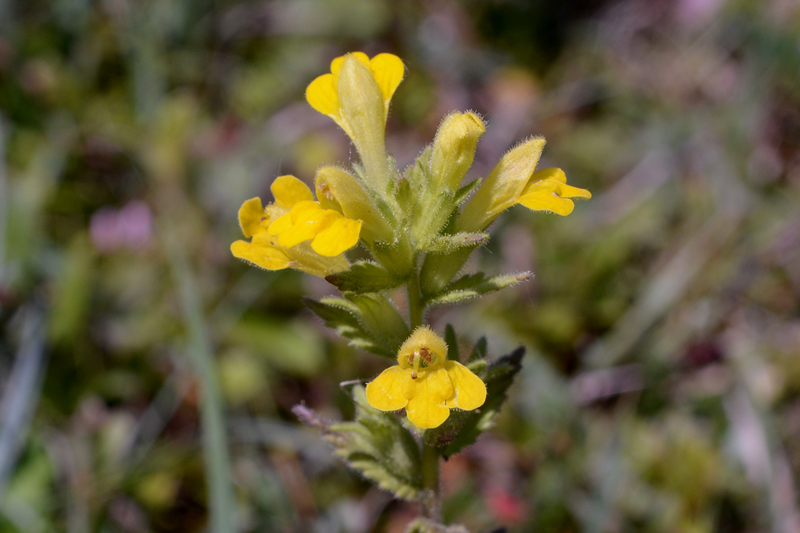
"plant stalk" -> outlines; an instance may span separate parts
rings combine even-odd
[[[422,470],[423,492],[421,497],[422,513],[424,517],[436,522],[441,523],[442,519],[441,512],[441,501],[439,471],[440,461],[440,456],[439,452],[435,447],[427,445],[423,440],[422,447]]]
[[[409,279],[407,288],[408,292],[408,305],[410,328],[412,331],[423,324],[424,312],[424,306],[421,295],[419,279],[419,273],[415,270]]]
[[[440,465],[440,453],[435,447],[427,445],[423,438],[421,444],[421,463],[423,488],[420,498],[423,517],[441,524],[441,501],[439,471]],[[412,331],[423,324],[425,304],[422,300],[419,279],[419,272],[416,268],[407,283],[408,297],[408,306],[410,326]]]

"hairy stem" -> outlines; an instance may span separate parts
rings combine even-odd
[[[416,270],[410,277],[407,288],[408,290],[408,304],[410,327],[412,331],[423,324],[424,312],[424,305],[422,301],[419,280],[419,274]]]
[[[437,522],[441,522],[441,500],[439,474],[440,458],[439,452],[435,447],[422,443],[422,470],[423,492],[421,497],[422,511],[424,517]]]
[[[441,501],[439,475],[440,461],[440,453],[435,447],[427,445],[423,439],[421,444],[422,476],[423,488],[420,498],[423,517],[433,521],[441,523]],[[419,272],[416,268],[408,282],[408,303],[410,327],[412,331],[423,324],[425,305],[422,300],[419,279]]]

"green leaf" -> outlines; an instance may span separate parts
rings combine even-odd
[[[418,250],[430,253],[450,253],[459,249],[479,246],[485,244],[489,239],[489,233],[472,233],[460,232],[452,235],[436,235],[427,242],[418,246]]]
[[[444,254],[426,254],[420,274],[420,284],[423,295],[426,300],[442,293],[455,276],[463,267],[470,255],[477,247],[472,248],[462,248],[458,249],[453,252]]]
[[[402,233],[408,233],[409,228],[405,227],[395,229],[401,236],[394,242],[390,243],[380,242],[376,242],[370,247],[370,251],[373,257],[396,278],[407,279],[412,273],[416,267],[414,260],[415,254],[408,236]]]
[[[305,298],[305,302],[312,311],[323,319],[328,327],[335,328],[339,334],[350,340],[352,344],[376,354],[391,358],[395,358],[401,345],[410,334],[407,324],[391,301],[381,294],[349,294],[344,298],[323,298],[320,302]]]
[[[429,144],[418,157],[413,164],[405,169],[404,176],[414,190],[418,191],[428,187],[431,181],[430,172],[430,161],[432,153],[432,148]]]
[[[486,337],[481,337],[476,343],[473,352],[468,360],[470,362],[487,358],[488,343]]]
[[[327,276],[325,279],[343,292],[367,293],[378,292],[399,286],[404,280],[392,274],[380,265],[374,262],[368,261],[354,263],[349,270]]]
[[[477,189],[482,181],[482,179],[478,178],[467,184],[458,189],[455,195],[454,201],[457,206],[464,201],[469,195]]]
[[[481,375],[485,371],[488,366],[488,362],[484,359],[480,359],[472,362],[466,365],[468,369],[477,375]]]
[[[508,287],[510,287],[531,279],[534,275],[530,272],[524,272],[515,274],[495,276],[484,280],[483,272],[464,276],[447,285],[441,294],[427,300],[427,304],[432,306],[457,303]]]
[[[447,345],[447,359],[452,360],[459,361],[460,357],[457,337],[454,329],[451,324],[447,324],[445,328],[445,332],[444,339]]]
[[[324,436],[335,448],[336,454],[344,459],[348,466],[376,484],[381,488],[393,492],[397,497],[414,502],[422,488],[420,456],[419,447],[412,433],[402,425],[397,416],[374,409],[367,403],[364,386],[358,385],[353,387],[351,392],[356,405],[356,416],[353,422],[334,423],[325,419],[312,410],[302,405],[295,406],[292,411],[305,423],[321,430]]]
[[[419,195],[413,208],[413,214],[411,220],[411,228],[412,240],[416,243],[418,251],[427,251],[426,247],[432,246],[432,250],[437,248],[436,240],[440,233],[450,233],[442,230],[450,220],[457,209],[453,201],[453,193],[448,190],[437,192],[430,190],[419,189]],[[458,248],[445,242],[438,244],[442,251]],[[459,242],[457,238],[455,242]]]
[[[488,365],[480,375],[487,387],[487,399],[481,407],[473,411],[452,410],[449,418],[439,427],[425,431],[424,438],[428,445],[443,448],[442,454],[445,458],[451,456],[460,451],[465,447],[474,443],[479,435],[492,426],[495,416],[499,411],[507,396],[507,391],[521,367],[521,360],[525,352],[524,347],[519,347],[510,354],[504,356]]]

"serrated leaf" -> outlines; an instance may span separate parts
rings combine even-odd
[[[507,397],[507,391],[521,367],[521,360],[525,351],[524,347],[520,347],[511,353],[489,364],[480,376],[487,385],[487,397],[485,403],[479,408],[473,411],[452,410],[449,418],[439,427],[425,431],[424,438],[428,445],[443,448],[442,453],[443,457],[449,457],[460,451],[465,447],[474,443],[479,435],[493,425],[494,419]]]
[[[484,359],[480,359],[470,363],[466,365],[468,369],[477,375],[484,373],[488,366],[488,362]]]
[[[302,405],[295,406],[293,412],[306,424],[320,429],[326,439],[334,446],[336,454],[344,459],[348,466],[376,484],[383,489],[393,492],[397,497],[411,501],[416,500],[422,485],[419,447],[411,432],[403,426],[397,416],[374,409],[367,403],[363,386],[358,385],[352,388],[353,399],[356,403],[356,419],[352,422],[334,423],[322,417],[312,410]]]
[[[342,292],[368,293],[377,292],[394,288],[398,286],[403,282],[402,278],[397,277],[389,272],[379,264],[369,261],[363,261],[353,264],[349,270],[330,275],[324,278],[330,283],[337,287]]]
[[[468,360],[470,362],[486,358],[487,356],[488,343],[486,337],[481,337],[476,343],[473,352],[470,356]]]
[[[392,358],[397,357],[397,352],[402,344],[411,333],[405,321],[395,306],[387,297],[378,294],[362,295],[352,295],[345,296],[360,309],[360,319],[365,326],[385,348]]]
[[[515,274],[495,276],[484,280],[482,273],[475,274],[464,276],[447,285],[441,294],[429,299],[426,303],[431,306],[457,303],[489,293],[519,284],[532,278],[533,274],[529,271]]]
[[[349,339],[352,344],[376,354],[395,359],[400,346],[410,334],[408,327],[401,315],[389,299],[379,294],[349,294],[344,298],[324,298],[319,302],[308,299],[304,301],[312,311],[323,319],[328,327],[334,328],[342,336]]]
[[[439,235],[435,236],[425,243],[418,246],[418,250],[430,253],[450,253],[459,249],[479,246],[485,244],[489,239],[489,233],[472,233],[461,232],[451,235]]]

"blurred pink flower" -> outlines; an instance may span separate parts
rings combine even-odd
[[[676,17],[679,23],[685,27],[694,28],[701,27],[710,22],[715,18],[724,4],[725,0],[679,0],[676,5]]]
[[[521,524],[528,517],[528,506],[526,501],[504,489],[496,488],[488,492],[485,497],[489,509],[499,523],[513,526]]]
[[[153,227],[152,212],[146,203],[139,201],[132,201],[118,209],[104,206],[92,215],[90,223],[90,232],[92,243],[100,253],[110,253],[123,249],[134,251],[140,251],[148,248],[152,241],[153,235]]]

